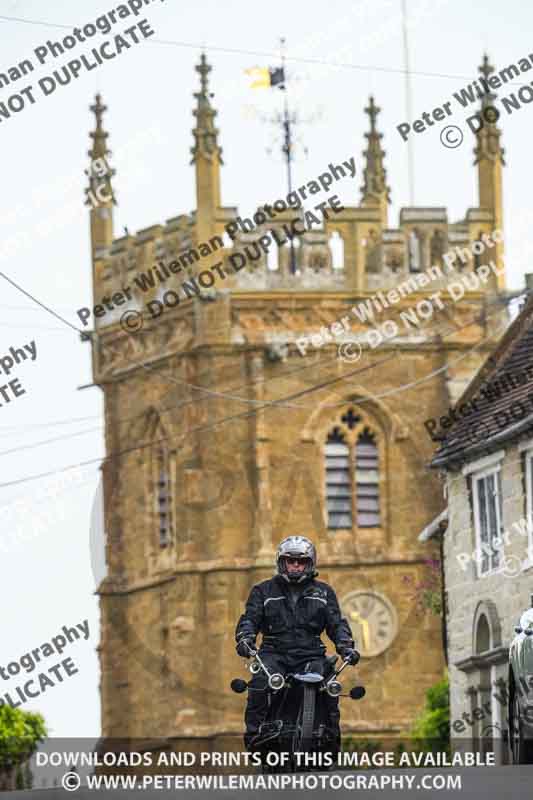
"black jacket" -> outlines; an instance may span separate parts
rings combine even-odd
[[[327,650],[320,638],[321,633],[325,630],[328,637],[335,645],[338,653],[339,647],[354,647],[351,629],[346,619],[342,617],[335,592],[328,584],[312,579],[305,584],[299,596],[294,610],[289,595],[289,586],[281,576],[276,576],[253,586],[246,604],[246,608],[237,625],[235,635],[237,643],[244,637],[255,637],[260,632],[263,636],[260,652],[269,652],[292,653],[296,655],[321,655]]]

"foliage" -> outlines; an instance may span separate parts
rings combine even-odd
[[[16,773],[15,786],[16,790],[27,790],[33,788],[33,776],[28,761],[23,766],[17,765],[16,769]]]
[[[403,582],[413,587],[413,598],[415,601],[419,612],[424,613],[428,610],[432,613],[438,616],[442,615],[441,571],[441,562],[437,559],[424,559],[426,566],[424,580],[415,585],[412,576],[403,576]]]
[[[450,718],[448,677],[447,676],[426,691],[426,705],[425,709],[415,722],[411,733],[414,746],[420,751],[446,752],[450,754]]]
[[[5,705],[0,707],[0,770],[5,772],[21,764],[29,758],[35,751],[39,742],[48,734],[43,717],[37,713],[26,712]]]
[[[343,742],[343,746],[342,747],[343,751],[362,753],[365,752],[371,754],[378,752],[382,752],[382,745],[380,741],[373,739],[363,739],[350,737],[346,737]]]
[[[359,753],[357,754],[368,753],[371,757],[374,753],[383,751],[382,743],[375,739],[366,739],[347,737],[342,741],[342,750],[353,753],[354,752]],[[363,765],[358,769],[368,769],[368,765]]]

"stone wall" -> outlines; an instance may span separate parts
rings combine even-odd
[[[501,468],[503,525],[508,534],[508,543],[504,543],[502,553],[508,561],[507,574],[501,572],[477,578],[475,561],[464,562],[462,567],[458,557],[462,554],[472,554],[476,548],[473,516],[467,478],[459,472],[449,472],[447,479],[449,510],[449,525],[444,537],[445,577],[448,606],[448,637],[451,708],[451,722],[462,720],[462,714],[471,712],[471,699],[467,691],[468,687],[479,683],[480,673],[474,664],[466,665],[467,671],[456,666],[475,654],[474,629],[476,613],[485,612],[493,630],[492,648],[508,648],[514,636],[514,628],[523,612],[529,607],[533,583],[533,565],[520,572],[520,568],[527,556],[527,538],[512,526],[524,517],[525,505],[521,461],[517,444],[506,449]],[[494,694],[499,692],[494,683],[500,679],[507,682],[508,667],[504,652],[490,674],[493,685],[493,716],[500,714],[504,722],[507,711],[498,700],[494,700]],[[456,726],[455,735],[466,737],[472,734],[472,727],[467,724],[462,731],[460,725]]]
[[[445,352],[435,339],[424,347],[394,344],[367,352],[355,367],[336,358],[336,345],[325,346],[314,360],[303,360],[291,346],[284,360],[269,356],[268,337],[296,335],[300,324],[319,326],[358,299],[347,295],[334,301],[295,295],[290,298],[241,294],[210,302],[195,300],[134,337],[112,331],[100,338],[94,367],[106,390],[107,450],[124,452],[119,461],[111,459],[105,469],[108,575],[100,587],[102,614],[102,669],[103,735],[180,737],[191,744],[240,734],[244,698],[229,692],[230,678],[243,675],[243,662],[234,653],[233,631],[252,584],[272,575],[275,547],[283,536],[296,532],[310,535],[318,544],[320,578],[330,582],[351,614],[354,591],[381,597],[391,640],[383,652],[364,659],[345,683],[362,682],[368,694],[360,703],[342,700],[343,730],[382,738],[406,732],[425,703],[425,690],[443,676],[440,618],[417,612],[411,586],[424,580],[428,556],[438,557],[438,548],[418,543],[418,534],[442,509],[444,503],[438,477],[426,469],[434,447],[423,426],[423,418],[446,412],[448,397],[445,379],[424,379],[469,347],[485,329],[477,325],[456,333]],[[381,524],[378,528],[333,532],[326,529],[323,449],[327,433],[351,407],[376,432],[380,455]],[[159,440],[168,444],[174,494],[172,546],[160,549],[153,486],[153,463]],[[286,398],[287,407],[268,406],[278,398]],[[406,383],[416,384],[416,391],[397,392]],[[210,395],[187,384],[216,392]]]

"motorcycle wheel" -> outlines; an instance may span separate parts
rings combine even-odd
[[[297,724],[297,729],[293,741],[293,752],[307,752],[310,748],[312,743],[315,713],[316,692],[314,688],[304,684],[303,691],[303,697]]]

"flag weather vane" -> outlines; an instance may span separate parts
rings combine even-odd
[[[281,149],[286,163],[287,170],[288,192],[292,193],[292,166],[294,146],[293,142],[292,125],[296,123],[296,114],[290,113],[287,88],[285,64],[285,38],[280,39],[280,53],[281,65],[277,67],[268,67],[264,68],[258,67],[247,69],[246,73],[252,77],[250,88],[273,88],[278,87],[283,93],[283,112],[277,112],[271,120],[281,126],[283,136]],[[293,238],[290,242],[290,270],[293,275],[296,271],[296,265]]]

